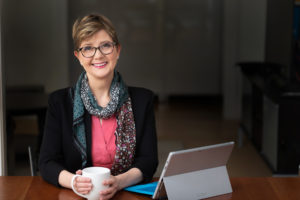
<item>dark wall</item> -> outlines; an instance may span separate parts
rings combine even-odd
[[[292,39],[293,9],[294,1],[284,0],[267,0],[267,14],[266,35],[265,58],[266,62],[276,63],[277,64],[282,65],[283,69],[282,74],[290,79],[292,68]]]

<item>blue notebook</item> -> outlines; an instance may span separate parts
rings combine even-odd
[[[142,184],[136,185],[125,188],[124,189],[124,190],[132,192],[144,194],[149,195],[153,195],[155,191],[156,187],[158,183],[159,182],[150,182],[152,183]]]

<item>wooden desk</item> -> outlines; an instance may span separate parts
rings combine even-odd
[[[233,189],[233,193],[219,196],[207,199],[208,200],[280,200],[300,200],[300,177],[292,178],[280,178],[264,177],[262,178],[231,178],[231,181]],[[11,200],[41,200],[39,199],[48,200],[84,200],[71,191],[73,190],[58,188],[43,181],[41,177],[19,176],[2,176],[0,179],[0,199]],[[149,196],[136,194],[124,191],[119,191],[113,199],[114,200],[147,200],[151,199]]]
[[[85,199],[75,194],[72,190],[63,188],[59,188],[47,183],[39,176],[0,176],[0,199],[7,200],[67,200],[83,200]],[[149,196],[140,195],[125,191],[121,191],[116,194],[113,200],[146,200],[151,199]]]

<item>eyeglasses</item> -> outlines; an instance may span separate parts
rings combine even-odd
[[[103,55],[107,55],[113,52],[113,51],[115,44],[114,42],[106,42],[102,44],[98,47],[87,46],[79,48],[78,51],[80,51],[84,57],[89,58],[93,57],[95,55],[97,48]]]

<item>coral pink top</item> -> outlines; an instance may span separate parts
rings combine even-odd
[[[95,116],[92,116],[92,147],[91,149],[93,166],[98,166],[105,167],[111,169],[112,166],[114,162],[116,152],[115,135],[115,131],[117,127],[117,121],[115,116],[110,117],[112,118],[106,119],[101,119],[103,123],[101,123],[99,118]]]

